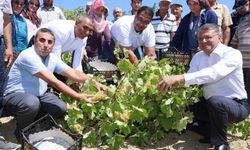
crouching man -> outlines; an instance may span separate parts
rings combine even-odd
[[[242,66],[242,55],[240,51],[227,46],[221,43],[221,34],[217,25],[211,24],[204,24],[199,30],[198,37],[199,47],[201,50],[200,52],[196,53],[192,59],[188,73],[182,75],[166,76],[160,82],[157,87],[159,91],[167,91],[172,85],[177,84],[183,83],[186,85],[203,85],[203,95],[205,99],[205,106],[208,111],[207,116],[203,116],[203,118],[209,118],[210,126],[210,141],[212,145],[215,145],[215,150],[229,150],[229,145],[227,139],[227,129],[228,123],[236,123],[241,121],[248,117],[249,113],[249,106],[247,100],[247,96],[244,85]]]
[[[92,96],[87,94],[82,93],[78,93],[73,90],[64,83],[57,79],[52,73],[55,72],[64,76],[71,80],[78,82],[83,82],[90,78],[85,74],[79,71],[73,69],[67,65],[59,58],[55,55],[51,53],[51,51],[54,45],[55,39],[54,35],[52,31],[46,28],[41,28],[36,34],[34,40],[35,43],[34,46],[27,49],[22,52],[16,60],[11,68],[7,78],[3,101],[3,108],[4,106],[3,115],[6,116],[11,115],[15,117],[17,121],[17,128],[15,132],[17,138],[19,141],[19,131],[25,127],[30,124],[38,118],[48,113],[49,114],[56,118],[63,115],[66,110],[66,104],[55,95],[47,91],[48,84],[53,87],[62,92],[72,97],[77,100],[84,100],[91,103],[92,101]],[[106,87],[96,82],[96,87],[99,89],[103,89]]]

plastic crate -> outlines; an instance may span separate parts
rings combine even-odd
[[[30,140],[29,137],[30,134],[39,133],[37,132],[46,131],[52,129],[58,129],[69,136],[74,140],[74,143],[66,150],[81,150],[82,144],[82,139],[83,141],[82,135],[77,134],[73,134],[68,131],[57,124],[53,118],[48,114],[34,122],[22,130],[21,129],[22,143],[22,149],[29,150],[38,150]]]
[[[160,50],[160,57],[159,55],[160,59],[161,59],[165,58],[169,60],[171,66],[172,65],[178,65],[182,64],[183,65],[188,66],[191,60],[193,55],[192,53],[188,53],[183,51],[180,51],[173,47],[169,47],[167,51],[164,51]]]

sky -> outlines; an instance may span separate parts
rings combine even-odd
[[[110,12],[108,18],[109,20],[113,20],[112,12],[115,7],[118,6],[128,13],[131,9],[130,2],[130,0],[104,0],[104,1]],[[85,4],[89,1],[93,1],[91,0],[54,0],[54,5],[57,6],[64,8],[64,9],[73,10],[78,7],[80,6],[85,8]],[[172,3],[179,3],[183,5],[183,16],[189,12],[189,9],[186,3],[186,0],[172,0]],[[217,2],[223,4],[227,5],[230,11],[231,12],[232,12],[232,8],[235,0],[217,0]],[[144,0],[142,1],[143,5],[152,6],[155,2],[158,6],[160,0]]]

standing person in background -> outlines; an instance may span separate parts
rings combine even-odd
[[[90,1],[86,3],[85,13],[88,14],[89,11],[92,5],[92,1]]]
[[[231,41],[234,35],[236,30],[241,18],[242,17],[244,16],[246,11],[246,7],[244,7],[244,4],[248,1],[240,0],[235,0],[235,5],[234,3],[233,9],[234,9],[236,10],[232,12],[231,15],[233,23],[230,27],[231,32],[230,37],[230,44],[231,42]]]
[[[142,4],[142,0],[131,0],[131,9],[132,7],[131,13],[132,15],[136,15],[138,10],[141,8]]]
[[[11,1],[12,0],[1,0],[0,3],[0,116],[2,116],[3,107],[2,106],[3,96],[5,81],[4,74],[4,70],[6,66],[9,66],[12,61],[13,55],[12,48],[11,33],[11,29],[10,14],[12,14]],[[16,149],[20,147],[21,146],[14,143],[9,142],[4,139],[4,137],[0,136],[0,149],[6,150],[9,149]],[[2,42],[4,39],[4,43]]]
[[[122,49],[124,48],[128,50],[129,59],[131,63],[138,64],[138,61],[139,62],[134,52],[134,49],[143,46],[144,51],[145,55],[153,59],[157,58],[156,57],[155,50],[155,34],[154,29],[151,23],[154,13],[151,7],[146,6],[142,6],[138,11],[137,15],[129,16],[124,16],[117,20],[113,25],[111,29],[111,33],[114,40]]]
[[[217,16],[214,11],[210,9],[210,6],[208,0],[185,0],[188,5],[191,12],[186,15],[185,15],[180,24],[173,39],[170,44],[170,46],[173,46],[179,50],[181,50],[187,53],[193,53],[197,52],[198,48],[198,40],[197,35],[199,27],[207,23],[212,23],[217,24],[218,20]]]
[[[90,59],[101,59],[102,57],[103,49],[102,47],[104,40],[108,42],[109,47],[111,47],[111,35],[109,27],[107,22],[105,19],[105,13],[107,10],[103,0],[95,0],[93,3],[91,8],[89,12],[89,15],[92,19],[94,24],[94,28],[93,32],[88,38],[86,48],[87,54]]]
[[[171,13],[176,17],[176,21],[178,27],[180,23],[182,18],[183,6],[180,4],[175,3],[170,5],[171,11]]]
[[[36,13],[40,6],[40,4],[39,0],[29,0],[28,4],[22,12],[22,16],[24,17],[27,24],[28,30],[28,41],[30,41],[30,40],[34,34],[37,28],[40,27],[41,23],[41,22]]]
[[[37,14],[38,18],[41,20],[41,24],[43,25],[48,23],[49,22],[53,20],[60,19],[66,20],[64,19],[66,19],[61,9],[60,8],[53,5],[53,0],[43,0],[43,6],[38,9]]]
[[[114,20],[112,21],[113,23],[121,17],[123,16],[123,13],[121,8],[119,7],[115,7],[113,11],[113,14]]]
[[[226,45],[230,44],[229,43],[230,37],[230,28],[229,26],[233,24],[232,20],[228,7],[226,5],[217,3],[217,0],[209,0],[210,7],[211,7],[213,11],[215,11],[216,14],[218,18],[218,24],[221,30],[223,35],[222,38],[222,43]]]
[[[168,10],[171,3],[171,0],[160,0],[159,5],[159,10],[156,12],[154,17],[151,22],[154,28],[155,32],[156,43],[155,47],[158,60],[161,59],[160,56],[161,51],[167,51],[169,47],[170,42],[174,36],[175,33],[177,29],[177,26],[175,16],[169,13]]]
[[[10,15],[11,21],[12,31],[11,29],[12,36],[12,40],[13,56],[12,63],[13,63],[20,53],[21,51],[25,50],[28,46],[28,33],[27,24],[24,18],[24,17],[21,16],[21,13],[23,9],[26,2],[26,0],[11,0],[12,10],[13,10],[13,14]],[[6,68],[5,70],[5,74],[6,76],[12,64]]]
[[[241,9],[240,13],[243,15],[241,18],[239,23],[237,27],[234,35],[232,40],[230,44],[231,46],[238,49],[242,52],[243,58],[243,71],[245,87],[249,98],[250,96],[250,48],[250,24],[250,1],[248,0],[241,0],[240,2],[239,0],[235,6],[236,9]],[[248,99],[249,104],[250,104],[250,100]]]

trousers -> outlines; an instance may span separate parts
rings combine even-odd
[[[53,94],[48,92],[41,96],[35,96],[31,94],[27,93],[17,92],[13,92],[3,97],[3,116],[10,116],[10,115],[15,117],[17,122],[17,129],[15,130],[20,130],[24,128],[36,120],[43,116],[47,114],[50,114],[53,118],[57,118],[65,114],[66,110],[66,104],[56,96]]]

